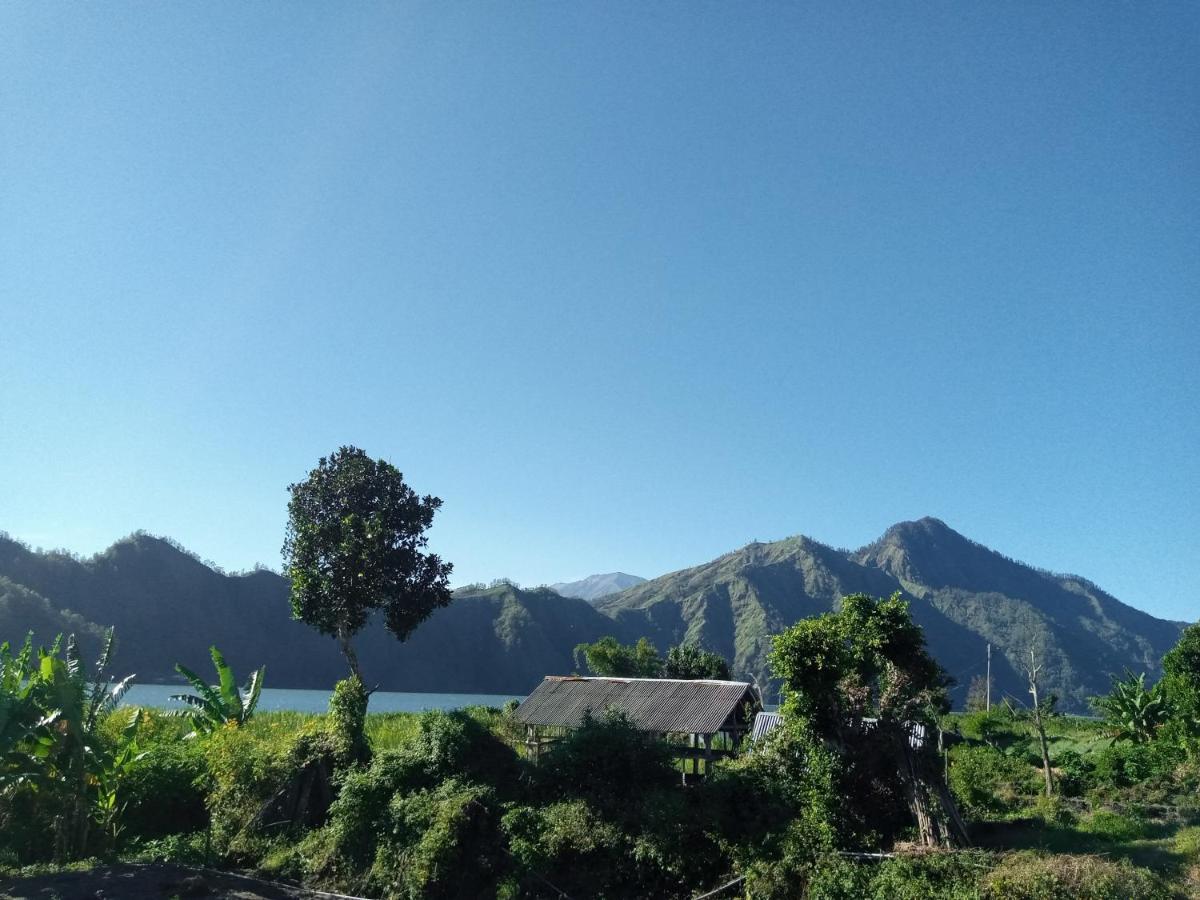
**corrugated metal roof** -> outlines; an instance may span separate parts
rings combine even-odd
[[[767,735],[782,722],[782,715],[777,712],[759,712],[755,717],[751,737],[756,741]],[[924,746],[927,734],[925,725],[919,723],[908,723],[907,728],[910,746],[918,750]],[[871,730],[877,726],[878,720],[874,718],[863,718],[861,722],[864,730]]]
[[[780,724],[782,720],[781,714],[777,712],[759,712],[755,717],[752,732],[752,740],[757,741],[764,737]]]
[[[709,734],[717,732],[745,702],[758,706],[758,699],[751,685],[744,682],[704,680],[636,679],[547,676],[516,710],[515,717],[518,722],[531,725],[579,727],[587,711],[599,718],[609,707],[623,711],[637,728],[644,731]]]

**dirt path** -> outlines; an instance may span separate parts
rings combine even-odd
[[[337,896],[227,873],[191,869],[167,864],[117,864],[80,872],[70,872],[19,879],[0,878],[0,898],[27,900],[176,900],[228,898],[235,900],[327,900]]]

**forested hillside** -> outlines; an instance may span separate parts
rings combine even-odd
[[[804,537],[749,545],[703,565],[666,575],[590,603],[545,589],[523,590],[509,584],[459,591],[450,607],[439,610],[403,645],[375,626],[359,637],[359,653],[366,678],[386,690],[523,693],[545,674],[573,671],[572,647],[608,634],[629,642],[645,635],[661,650],[684,641],[695,641],[730,658],[735,674],[766,680],[770,637],[802,617],[833,609],[841,597],[858,591],[881,597],[901,589],[912,601],[913,618],[924,627],[932,652],[958,681],[954,698],[961,704],[972,676],[983,674],[986,644],[992,642],[995,695],[1026,696],[1021,667],[1032,647],[1043,664],[1044,690],[1060,694],[1065,708],[1084,711],[1087,697],[1107,691],[1110,675],[1127,668],[1157,676],[1162,655],[1179,636],[1180,626],[1126,606],[1083,578],[1050,574],[1013,561],[967,539],[934,518],[896,525],[875,543],[849,554]],[[169,541],[141,534],[122,540],[92,559],[32,551],[17,541],[0,537],[0,638],[16,640],[31,628],[47,643],[57,631],[71,631],[94,643],[103,626],[115,625],[119,640],[118,667],[148,681],[173,679],[175,662],[203,667],[210,643],[218,645],[238,672],[267,664],[270,687],[327,687],[345,672],[334,642],[290,618],[286,580],[267,570],[235,575],[221,574]]]
[[[46,644],[60,631],[74,631],[95,646],[102,627],[115,626],[118,638],[117,667],[123,672],[135,672],[143,682],[176,680],[175,662],[201,669],[207,664],[209,644],[217,644],[237,672],[266,664],[268,687],[327,688],[347,671],[334,641],[291,619],[286,580],[268,570],[232,575],[220,574],[167,540],[135,534],[91,559],[79,560],[63,554],[33,552],[15,540],[0,537],[0,640],[18,641],[30,629]],[[563,597],[547,589],[525,591],[503,583],[493,588],[459,592],[451,606],[439,610],[403,645],[373,623],[360,637],[358,651],[365,677],[383,689],[454,692],[523,693],[548,672],[571,671],[574,644],[597,639],[612,630],[612,622],[582,600]]]
[[[953,697],[961,705],[972,677],[985,673],[987,642],[993,643],[994,694],[1026,698],[1023,666],[1032,648],[1043,666],[1043,690],[1058,694],[1065,709],[1087,711],[1087,697],[1107,692],[1110,673],[1120,674],[1125,667],[1157,677],[1162,656],[1177,640],[1182,627],[1131,608],[1082,578],[1051,574],[1014,561],[965,538],[939,520],[929,518],[894,525],[878,542],[848,554],[803,537],[750,545],[701,566],[666,575],[601,601],[597,608],[615,618],[627,633],[644,633],[659,646],[694,640],[731,658],[736,671],[767,679],[768,638],[799,618],[832,609],[843,595],[860,592],[882,597],[900,589],[912,600],[912,616],[925,630],[932,653],[958,681]]]

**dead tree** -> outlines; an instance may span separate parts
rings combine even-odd
[[[1030,664],[1027,670],[1029,681],[1029,690],[1032,696],[1033,704],[1033,722],[1039,739],[1042,758],[1046,797],[1053,796],[1053,777],[1039,694],[1038,681],[1038,676],[1042,667],[1036,660],[1034,650],[1030,648]]]

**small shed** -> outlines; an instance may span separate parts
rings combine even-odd
[[[515,721],[526,726],[526,743],[536,761],[546,740],[542,729],[572,729],[580,726],[588,714],[599,718],[609,709],[619,709],[638,730],[663,735],[687,735],[689,745],[676,747],[677,755],[692,760],[692,772],[698,772],[700,758],[710,762],[716,757],[735,754],[752,725],[755,713],[762,708],[759,694],[751,683],[737,681],[547,676],[515,711]]]

